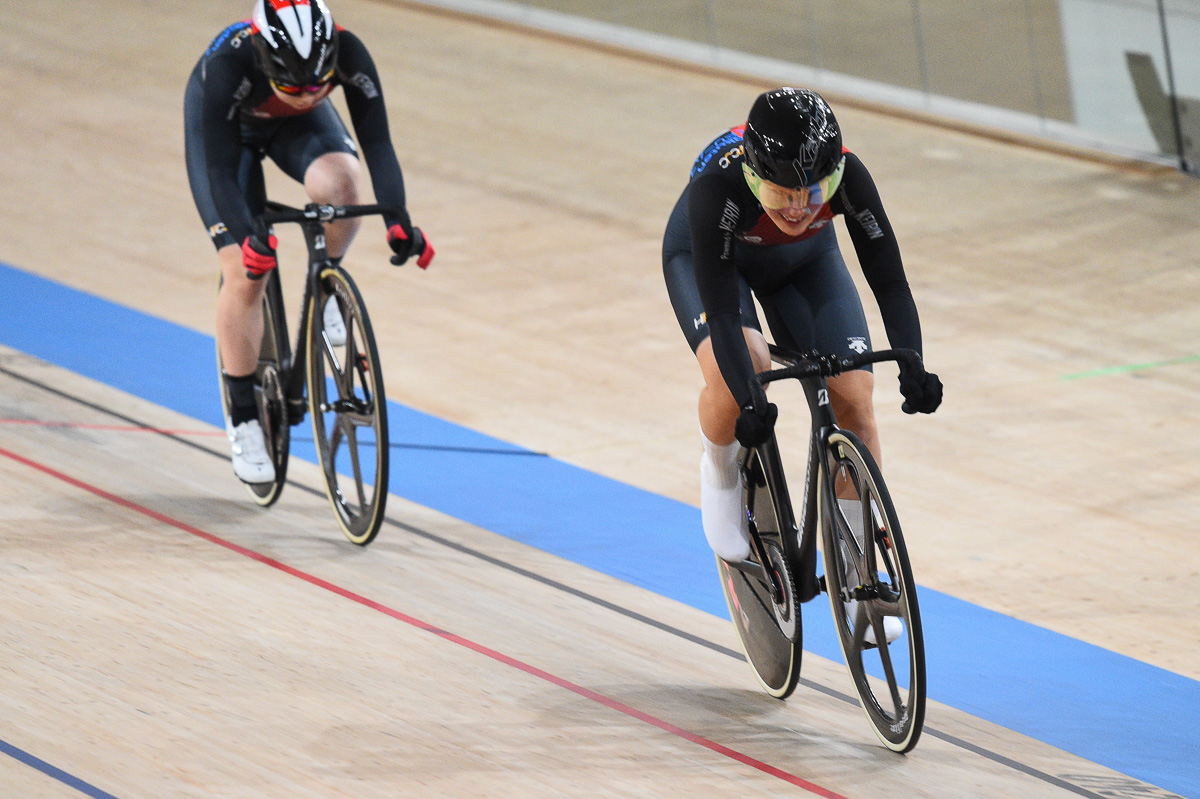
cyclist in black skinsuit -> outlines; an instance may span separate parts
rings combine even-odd
[[[898,246],[872,178],[858,157],[843,147],[840,129],[829,105],[815,91],[781,88],[758,97],[746,123],[723,133],[701,153],[666,228],[663,250],[664,276],[677,319],[701,365],[705,381],[699,408],[704,453],[701,460],[701,510],[706,538],[719,556],[735,562],[750,554],[745,514],[740,511],[741,485],[736,461],[738,445],[754,446],[767,438],[778,412],[772,403],[761,417],[751,408],[748,380],[753,372],[770,369],[770,356],[752,301],[757,296],[775,341],[784,347],[846,356],[872,347],[859,295],[840,252],[832,223],[834,214],[843,214],[861,267],[879,305],[890,345],[921,351],[921,329]],[[872,401],[873,373],[866,367],[828,380],[830,399],[840,424],[859,435],[879,460],[880,448]],[[899,382],[906,412],[932,413],[940,404],[943,389],[937,376],[922,370],[902,370]]]
[[[384,217],[389,245],[403,259],[417,254],[420,267],[427,267],[434,254],[427,237],[421,252],[413,252],[413,228],[407,212],[402,173],[391,142],[381,83],[371,56],[358,36],[334,25],[324,0],[256,0],[251,20],[235,23],[220,33],[200,58],[187,84],[184,104],[186,161],[189,181],[199,213],[217,250],[222,279],[217,306],[217,340],[232,404],[228,424],[235,474],[248,483],[273,481],[275,472],[266,452],[254,405],[254,380],[263,328],[261,278],[276,267],[274,235],[265,242],[251,231],[251,218],[262,211],[266,196],[261,160],[269,156],[287,175],[302,183],[312,201],[336,205],[359,203],[357,147],[327,96],[342,85],[353,125],[371,176],[377,202],[400,210]],[[343,257],[361,222],[356,217],[327,224],[327,247],[334,260]],[[325,310],[328,330],[343,325],[333,302]]]

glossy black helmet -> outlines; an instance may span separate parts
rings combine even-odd
[[[324,0],[256,0],[252,15],[255,34],[252,39],[259,57],[260,66],[271,80],[278,84],[288,86],[304,86],[324,83],[331,79],[335,70],[338,47],[337,30]]]
[[[842,161],[842,135],[832,109],[818,93],[808,90],[785,87],[761,94],[752,106],[744,132],[744,148],[747,162],[755,174],[762,179],[786,188],[798,188],[812,185],[831,175]]]

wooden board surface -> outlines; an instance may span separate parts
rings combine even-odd
[[[928,363],[946,382],[946,405],[933,417],[907,418],[883,369],[877,395],[886,463],[921,584],[1193,678],[1200,677],[1200,545],[1196,537],[1200,318],[1195,315],[1198,182],[1171,171],[1082,160],[894,118],[832,99],[851,146],[874,173],[899,236],[924,325]],[[16,653],[0,739],[26,729],[28,750],[84,773],[110,773],[113,758],[141,763],[105,789],[126,797],[194,784],[195,795],[279,795],[279,774],[296,772],[295,795],[420,795],[427,790],[485,796],[485,785],[521,786],[521,793],[652,795],[726,777],[770,792],[777,781],[419,630],[10,460],[4,470],[5,613],[5,646]],[[348,260],[371,303],[391,399],[686,503],[697,504],[695,401],[701,378],[671,314],[660,274],[660,233],[696,153],[766,88],[396,4],[340,0],[337,20],[365,38],[380,68],[414,216],[440,251],[429,272],[388,267],[382,230],[368,222]],[[0,447],[596,690],[851,796],[901,779],[912,795],[941,796],[962,750],[932,739],[900,767],[869,739],[860,712],[817,693],[781,706],[756,693],[746,666],[722,655],[577,608],[527,582],[392,528],[364,554],[310,524],[329,509],[320,496],[262,514],[249,505],[222,459],[140,434],[4,426]],[[95,15],[85,2],[29,7],[2,32],[0,178],[8,197],[0,260],[211,335],[216,262],[188,193],[182,158],[182,88],[197,56],[220,28],[248,13],[241,3],[131,3]],[[736,649],[726,622],[558,563],[552,570],[679,627]],[[929,724],[1025,757],[1054,774],[1073,769],[1043,748],[941,708]],[[421,529],[532,565],[550,557],[414,506],[404,512]],[[1062,791],[986,761],[965,766],[955,796]],[[90,414],[2,375],[6,415],[85,422]],[[296,236],[281,245],[289,296],[295,294],[301,248]],[[452,559],[458,589],[429,578],[428,563]],[[107,397],[104,387],[55,373],[78,396]],[[798,441],[807,423],[798,407],[780,423]],[[280,200],[303,200],[274,170],[268,176]],[[21,765],[3,763],[0,779],[29,780]],[[845,675],[830,665],[829,685],[845,691]],[[47,370],[11,354],[21,374]],[[57,19],[87,19],[84,37]],[[878,341],[883,331],[869,299],[868,315]],[[504,618],[478,619],[480,602]]]

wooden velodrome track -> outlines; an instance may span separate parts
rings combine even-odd
[[[810,656],[798,694],[781,704],[758,691],[727,621],[393,496],[380,539],[363,551],[336,534],[315,467],[293,463],[294,484],[267,514],[252,506],[232,475],[218,430],[6,347],[0,354],[0,797],[757,796],[761,795],[1019,797],[1168,795],[1134,779],[934,701],[925,738],[909,757],[892,756],[871,737],[841,665]],[[877,402],[889,476],[921,585],[1186,677],[1200,680],[1199,395],[1199,183],[1172,171],[1056,153],[888,116],[833,99],[849,142],[874,172],[899,236],[925,328],[927,362],[946,382],[946,405],[932,418],[903,416],[890,374],[880,370]],[[369,302],[382,351],[390,399],[658,494],[697,505],[696,368],[673,319],[661,281],[660,231],[699,147],[742,115],[763,85],[705,74],[397,3],[337,0],[335,17],[367,40],[381,71],[414,216],[439,248],[429,273],[390,268],[379,225],[366,224],[348,260]],[[216,263],[186,188],[180,111],[185,77],[216,31],[248,13],[242,2],[65,3],[25,5],[0,32],[0,183],[5,195],[0,261],[211,336]],[[303,202],[297,189],[270,173],[279,200]],[[23,298],[4,291],[3,314],[20,320]],[[285,264],[302,259],[295,234],[280,249]],[[801,437],[805,418],[783,419],[784,433]]]

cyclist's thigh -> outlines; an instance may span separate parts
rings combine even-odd
[[[345,125],[328,99],[308,113],[289,118],[276,129],[266,147],[266,153],[280,168],[285,174],[302,183],[309,167],[315,160],[328,153],[341,152],[357,157],[357,148]]]
[[[685,190],[671,215],[664,235],[663,252],[663,270],[668,293],[679,325],[693,352],[710,335],[696,281],[691,250],[690,232],[687,213],[687,194]],[[761,331],[750,288],[746,281],[739,275],[740,305],[743,326]]]
[[[840,251],[832,227],[803,244],[814,244],[805,254],[803,260],[784,284],[769,294],[762,292],[758,294],[774,338],[782,345],[799,349],[816,349],[823,353],[845,357],[870,350],[871,341],[860,297]]]

